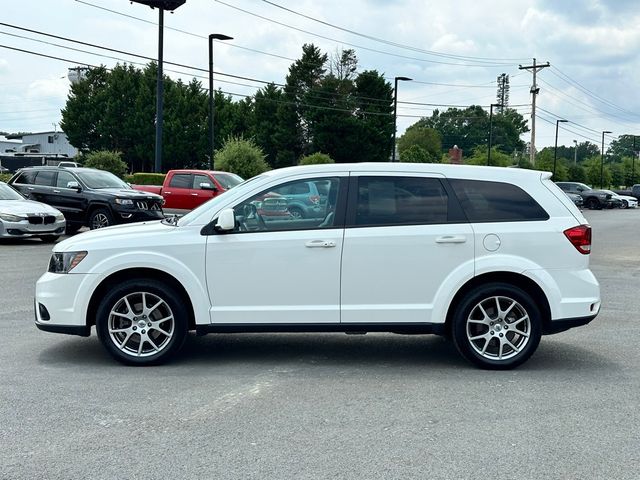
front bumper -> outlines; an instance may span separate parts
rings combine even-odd
[[[115,209],[116,219],[116,223],[131,223],[155,220],[157,220],[165,218],[164,214],[161,208],[156,210],[144,210],[130,208]]]
[[[40,277],[36,284],[35,301],[35,323],[38,328],[45,331],[52,332],[88,336],[90,331],[90,326],[87,317],[87,311],[91,295],[102,279],[102,275],[92,274],[59,274],[47,272]]]
[[[31,224],[27,219],[17,222],[11,222],[3,220],[0,220],[0,237],[5,238],[23,238],[50,235],[55,235],[57,236],[65,234],[66,221],[64,220],[59,221],[49,224]]]

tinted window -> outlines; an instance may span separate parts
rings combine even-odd
[[[448,199],[445,189],[438,179],[418,177],[359,177],[358,182],[358,191],[356,213],[356,225],[365,226],[388,225],[403,225],[445,223],[448,217]]]
[[[282,195],[293,195],[306,194],[310,193],[310,187],[308,182],[296,182],[279,188],[274,191]]]
[[[230,173],[225,174],[216,174],[215,177],[219,184],[226,190],[234,187],[238,185],[244,181],[240,176]]]
[[[59,172],[58,175],[56,182],[56,186],[58,187],[65,188],[69,188],[68,185],[69,182],[76,182],[77,184],[77,180],[73,177],[73,175],[68,172]]]
[[[121,189],[132,189],[129,185],[119,178],[110,172],[97,170],[83,169],[77,173],[80,178],[89,188],[96,189],[116,188]]]
[[[53,179],[56,173],[55,171],[51,170],[42,170],[38,171],[35,179],[35,185],[53,186]]]
[[[450,179],[449,181],[455,192],[469,221],[474,222],[495,222],[541,220],[546,220],[550,217],[537,202],[521,188],[511,184],[499,182],[468,180]]]
[[[170,182],[169,186],[174,188],[178,188],[191,189],[191,174],[174,174]]]
[[[194,177],[193,182],[193,186],[190,188],[197,189],[201,189],[200,184],[203,183],[207,183],[212,186],[214,185],[213,181],[207,176],[206,175],[196,174]]]
[[[35,176],[36,172],[34,171],[23,171],[18,177],[14,183],[21,184],[33,184],[35,179]]]

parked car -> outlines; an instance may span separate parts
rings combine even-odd
[[[578,208],[582,208],[584,204],[584,203],[583,199],[581,195],[567,192],[564,192]]]
[[[610,190],[602,190],[605,192],[611,194],[612,198],[619,203],[619,208],[636,208],[638,205],[638,201],[636,197],[624,195],[620,195]]]
[[[68,161],[60,161],[57,166],[60,167],[70,167],[75,168],[80,167],[80,164],[76,163],[78,162]]]
[[[582,183],[576,182],[555,182],[565,192],[582,195],[585,207],[591,209],[613,208],[619,206],[619,202],[611,197],[612,195],[602,190],[595,190]]]
[[[323,204],[327,201],[326,182],[322,181],[311,181],[300,183],[300,182],[277,188],[274,192],[284,197],[287,201],[287,208],[290,215],[296,218],[317,218],[323,215],[324,211]]]
[[[637,199],[638,200],[640,200],[640,184],[634,184],[631,189],[621,190],[619,190],[613,191],[619,195],[624,196],[631,196]]]
[[[433,333],[451,337],[462,356],[482,368],[507,369],[523,363],[534,353],[543,334],[551,334],[588,323],[600,312],[600,286],[589,268],[591,229],[583,215],[550,179],[551,173],[520,169],[436,164],[369,164],[363,163],[295,167],[270,171],[249,180],[182,217],[88,232],[55,245],[48,270],[36,284],[36,326],[43,331],[89,336],[93,325],[103,346],[116,359],[132,366],[163,363],[180,350],[189,329],[201,334],[215,332],[358,332]],[[322,218],[262,218],[254,203],[271,191],[320,181],[326,183],[329,198],[336,196],[335,207]]]
[[[226,172],[202,170],[170,170],[166,175],[162,186],[132,185],[134,189],[161,195],[165,201],[164,208],[171,209],[183,209],[190,210],[195,208],[242,182],[242,178],[235,174]]]
[[[109,172],[90,168],[56,167],[41,166],[21,169],[9,180],[9,184],[29,199],[48,204],[63,212],[67,222],[67,233],[72,233],[84,226],[96,229],[118,224],[163,219],[162,197],[153,194],[139,192],[133,189],[125,182]]]
[[[63,214],[58,210],[48,205],[28,200],[15,190],[4,182],[0,182],[0,238],[17,238],[36,237],[46,242],[54,242],[65,233],[65,219]]]

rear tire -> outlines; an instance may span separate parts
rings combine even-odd
[[[627,209],[629,207],[628,202],[627,200],[622,200],[622,204],[621,208]]]
[[[124,364],[137,366],[156,365],[164,363],[174,356],[182,347],[187,336],[188,322],[183,299],[174,289],[163,283],[152,279],[140,278],[126,281],[110,290],[100,303],[97,310],[96,323],[97,334],[103,346],[115,359]]]
[[[467,293],[462,299],[455,311],[452,320],[452,334],[455,345],[462,356],[472,363],[484,369],[503,370],[515,368],[530,358],[538,347],[542,332],[542,316],[535,302],[528,293],[518,287],[504,283],[498,282],[480,286]]]
[[[302,210],[300,208],[296,207],[292,207],[288,209],[291,216],[296,219],[302,219],[304,218],[304,214]]]
[[[602,207],[598,199],[592,197],[586,200],[585,206],[589,209],[602,209]]]

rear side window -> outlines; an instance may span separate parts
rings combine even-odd
[[[36,172],[34,171],[24,171],[18,176],[14,183],[19,184],[33,184],[35,179],[35,176]]]
[[[532,197],[519,187],[508,183],[472,180],[450,179],[449,182],[453,188],[469,221],[473,223],[488,222],[533,221],[549,220],[549,215]]]
[[[438,179],[419,177],[376,177],[358,177],[358,183],[357,202],[355,224],[359,226],[383,226],[446,223],[448,218],[448,197],[442,184]]]
[[[37,173],[35,180],[35,184],[38,185],[49,186],[53,186],[53,180],[56,172],[52,170],[42,170]]]
[[[191,174],[174,174],[170,182],[169,186],[175,188],[179,188],[190,189],[192,185]]]

